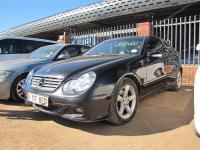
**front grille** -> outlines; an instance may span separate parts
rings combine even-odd
[[[31,81],[31,86],[34,88],[44,91],[49,91],[49,92],[53,91],[57,89],[59,85],[61,85],[63,79],[59,78],[43,77],[38,76],[34,76]]]

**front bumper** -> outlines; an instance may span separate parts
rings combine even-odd
[[[10,97],[10,90],[12,85],[12,81],[10,80],[0,80],[0,99],[8,100]]]
[[[26,104],[33,106],[36,109],[42,112],[52,115],[56,115],[70,120],[82,122],[89,122],[98,121],[106,118],[108,115],[110,100],[110,96],[104,95],[90,97],[92,96],[74,97],[69,97],[57,96],[56,93],[47,93],[37,92],[32,90],[28,92],[35,93],[45,96],[49,96],[49,107],[45,107],[35,104],[30,103],[32,102],[26,101]],[[27,95],[28,90],[24,89],[25,94]]]
[[[7,100],[10,98],[10,94],[12,86],[13,83],[17,76],[19,76],[19,73],[17,72],[13,72],[6,77],[7,78],[1,79],[0,80],[0,99]]]
[[[199,93],[200,85],[200,68],[198,68],[198,70],[196,74],[195,80],[194,91],[194,119],[195,127],[198,133],[200,134],[200,91]]]

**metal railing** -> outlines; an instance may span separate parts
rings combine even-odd
[[[170,43],[174,48],[180,52],[182,59],[182,64],[189,65],[199,65],[200,63],[200,52],[196,51],[196,47],[199,42],[200,44],[200,15],[193,15],[195,16],[191,16],[161,20],[159,20],[153,21],[153,34],[165,40],[170,42]]]
[[[105,27],[93,29],[91,29],[84,31],[79,32],[73,31],[72,30],[71,39],[74,42],[72,43],[80,44],[89,45],[93,46],[105,40],[113,38],[125,37],[132,36],[137,36],[137,24],[123,24],[125,25],[121,25],[109,27]]]

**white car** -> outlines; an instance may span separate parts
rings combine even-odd
[[[194,117],[195,127],[197,131],[197,134],[200,135],[200,66],[197,71],[195,79],[194,92]],[[200,45],[199,43],[196,49],[198,51],[200,51]]]
[[[194,117],[195,127],[199,135],[200,135],[200,67],[199,67],[197,72],[196,75],[195,79],[194,94]]]

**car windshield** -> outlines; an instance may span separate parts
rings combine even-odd
[[[28,57],[28,58],[37,59],[52,59],[63,46],[61,45],[51,45],[49,46],[42,47],[38,49],[37,49],[31,53]]]
[[[131,55],[129,54],[137,55],[141,50],[143,46],[144,40],[144,38],[138,37],[133,37],[129,38],[123,38],[108,40],[101,43],[97,45],[91,49],[86,53],[83,55]]]

